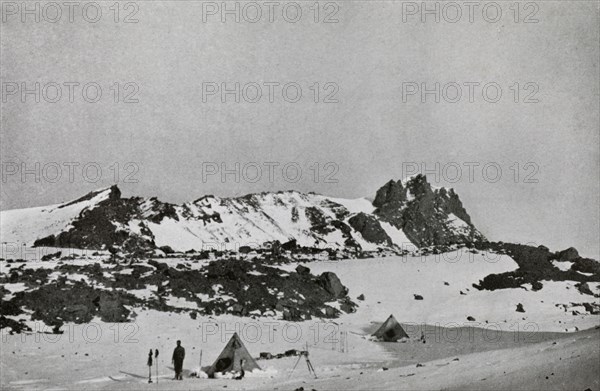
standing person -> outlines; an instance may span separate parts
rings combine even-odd
[[[172,361],[174,365],[175,373],[175,380],[183,380],[182,376],[182,372],[183,362],[185,355],[185,349],[181,345],[181,340],[177,340],[177,345],[173,352]]]
[[[151,380],[152,372],[151,374],[153,362],[152,349],[150,349],[148,357],[147,364],[149,368],[149,376],[148,383],[152,383],[152,378]]]

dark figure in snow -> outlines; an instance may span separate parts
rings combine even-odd
[[[245,376],[245,372],[243,368],[243,366],[245,361],[246,360],[242,359],[240,361],[240,372],[233,378],[236,380],[241,380]]]
[[[185,355],[185,349],[181,345],[181,340],[177,340],[177,345],[173,352],[172,363],[174,364],[175,374],[175,380],[183,380],[182,375],[182,371],[183,363]]]
[[[150,349],[148,357],[147,364],[149,368],[149,376],[148,383],[152,383],[151,374],[153,362],[152,349]]]
[[[420,342],[421,341],[423,342],[421,343],[426,343],[426,341],[425,336],[423,332],[421,332]]]

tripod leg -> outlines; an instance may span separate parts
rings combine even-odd
[[[313,366],[312,365],[312,364],[308,358],[307,356],[306,359],[306,360],[309,372],[313,374],[316,379],[317,377],[317,376]]]
[[[296,362],[294,366],[291,371],[289,376],[288,379],[291,378],[292,375],[295,369],[300,361],[302,357],[301,355]]]

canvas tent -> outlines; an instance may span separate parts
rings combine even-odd
[[[236,332],[229,341],[221,353],[211,367],[207,371],[208,376],[212,378],[216,375],[214,373],[236,372],[240,372],[240,360],[244,359],[244,365],[243,367],[245,371],[252,371],[260,368],[256,362],[251,356],[239,337]]]
[[[401,338],[410,338],[405,331],[397,321],[391,314],[386,321],[381,325],[373,335],[375,337],[384,341],[389,342],[394,342]]]

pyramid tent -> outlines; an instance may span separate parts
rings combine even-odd
[[[239,337],[236,332],[229,341],[221,353],[211,367],[207,371],[208,376],[212,378],[216,373],[235,372],[239,372],[241,368],[240,366],[240,362],[243,358],[244,362],[243,367],[245,371],[252,371],[255,369],[261,369],[256,362],[251,356]]]
[[[386,321],[381,325],[373,335],[375,337],[384,341],[389,342],[394,342],[401,338],[410,338],[402,327],[397,321],[393,315],[390,315]]]

